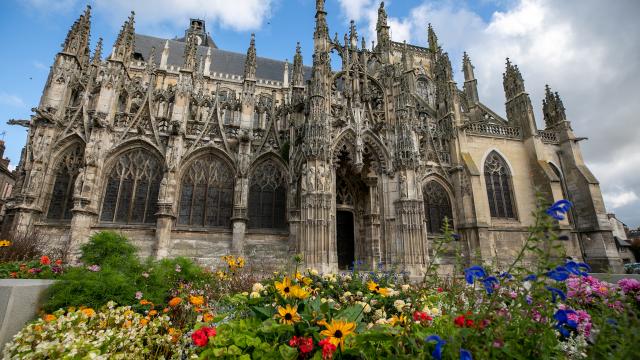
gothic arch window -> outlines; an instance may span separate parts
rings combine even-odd
[[[491,217],[498,218],[504,218],[515,219],[516,215],[514,210],[513,195],[511,176],[509,169],[505,161],[497,152],[493,151],[488,156],[485,161],[484,169],[485,179],[490,210]]]
[[[452,208],[449,196],[445,188],[438,182],[434,180],[430,180],[426,185],[423,190],[424,205],[425,209],[425,214],[427,221],[427,229],[429,233],[436,234],[442,233],[442,227],[446,217],[452,229],[453,223],[453,215]]]
[[[157,208],[158,194],[161,180],[163,176],[163,168],[158,157],[141,148],[137,148],[126,152],[119,156],[118,160],[108,175],[103,201],[100,221],[130,224],[141,223],[155,223],[155,215]]]
[[[248,209],[249,223],[249,228],[276,229],[286,229],[286,181],[285,176],[278,165],[273,160],[267,160],[258,165],[252,173],[250,181]]]
[[[79,144],[77,144],[65,152],[65,153],[57,164],[54,173],[55,178],[50,201],[47,213],[47,219],[52,220],[70,220],[72,216],[71,210],[73,206],[73,198],[74,186],[79,170],[82,166],[84,157],[83,152],[83,147]]]
[[[218,157],[212,154],[208,154],[199,158],[192,163],[184,174],[182,179],[179,209],[178,224],[201,227],[230,227],[233,205],[233,197],[234,175],[232,169]]]

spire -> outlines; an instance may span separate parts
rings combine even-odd
[[[197,39],[198,39],[196,35],[192,33],[188,33],[187,36],[184,53],[184,62],[183,69],[188,70],[192,70],[192,71],[196,70],[197,54]]]
[[[63,53],[75,56],[82,65],[88,64],[90,55],[89,47],[91,7],[88,4],[84,12],[74,23],[70,29],[64,42],[62,45],[62,51]]]
[[[329,52],[329,39],[328,28],[326,20],[326,16],[327,14],[324,7],[324,0],[316,0],[316,16],[315,14],[316,21],[314,35],[314,53],[319,51],[324,52]]]
[[[429,22],[428,27],[428,40],[429,48],[432,53],[437,53],[439,48],[438,44],[438,40],[434,30],[431,24]]]
[[[289,64],[288,59],[285,59],[284,67],[283,72],[283,87],[288,87],[289,85]]]
[[[463,54],[463,69],[465,81],[475,80],[474,71],[474,66],[473,66],[467,53],[465,51]]]
[[[404,44],[402,49],[401,58],[401,62],[404,68],[404,71],[407,71],[412,70],[411,57],[409,53],[408,52],[408,48],[406,40],[405,39]]]
[[[250,45],[247,51],[247,54],[245,60],[244,76],[245,80],[248,79],[254,80],[256,76],[256,56],[255,39],[255,35],[253,32],[251,35]]]
[[[152,47],[149,54],[147,61],[147,69],[151,70],[155,70],[156,66],[155,62],[156,52],[156,48],[154,47]]]
[[[350,40],[349,46],[350,44],[351,49],[357,49],[358,41],[358,36],[356,27],[355,22],[356,21],[352,20],[350,22],[349,40]]]
[[[566,121],[566,117],[565,110],[564,106],[557,92],[553,93],[550,88],[549,85],[545,85],[545,97],[543,100],[543,114],[546,128],[550,128],[559,123]]]
[[[101,38],[99,38],[95,49],[94,52],[92,60],[92,64],[97,64],[101,62],[103,43],[103,39]]]
[[[464,91],[470,103],[478,103],[479,101],[478,93],[477,88],[477,81],[474,75],[474,67],[471,63],[471,61],[467,53],[464,51],[463,58],[463,71],[465,80],[464,85]]]
[[[167,62],[169,54],[169,43],[168,39],[165,43],[161,56],[160,65],[160,69],[165,70],[167,69]]]
[[[134,52],[135,40],[135,22],[134,18],[136,14],[132,11],[129,18],[125,21],[117,38],[110,58],[112,60],[121,61],[126,64],[131,60]]]
[[[300,44],[298,41],[296,48],[296,52],[294,56],[293,62],[292,83],[293,87],[304,87],[303,63],[303,60],[301,52]]]
[[[508,101],[518,95],[525,92],[524,82],[521,74],[519,70],[517,65],[512,65],[508,57],[506,60],[506,70],[503,74],[503,85],[507,101]]]
[[[204,69],[203,73],[205,76],[209,76],[210,75],[211,57],[211,48],[209,47],[208,46],[204,64]]]

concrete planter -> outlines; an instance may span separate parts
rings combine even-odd
[[[602,281],[605,281],[611,283],[616,283],[620,280],[626,278],[636,279],[636,280],[640,281],[640,274],[620,274],[598,273],[589,273],[589,275],[591,275],[596,278]]]
[[[45,299],[45,292],[56,280],[26,279],[0,279],[0,352],[3,349],[5,344],[12,340],[13,336],[19,332],[27,323],[35,318]]]

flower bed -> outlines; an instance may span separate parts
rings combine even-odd
[[[37,359],[64,357],[146,358],[321,359],[426,358],[445,359],[542,358],[546,359],[619,358],[636,358],[639,338],[640,282],[628,278],[613,284],[588,276],[588,265],[571,260],[554,261],[561,257],[561,249],[550,245],[556,238],[553,219],[561,218],[571,205],[567,202],[562,202],[536,214],[536,225],[513,263],[498,269],[487,264],[462,267],[462,260],[457,266],[461,276],[447,280],[439,279],[435,261],[427,266],[423,282],[406,284],[402,275],[389,271],[361,271],[357,262],[353,271],[340,274],[322,274],[304,267],[303,256],[296,256],[289,270],[277,272],[259,281],[251,281],[264,272],[248,269],[243,257],[225,256],[222,267],[205,272],[209,277],[197,281],[176,277],[186,265],[163,268],[162,276],[172,280],[172,286],[161,299],[148,299],[149,290],[129,294],[128,303],[122,308],[110,303],[100,310],[67,308],[50,313],[26,327],[5,350],[5,356]],[[443,242],[448,243],[455,237],[445,223]],[[143,266],[139,286],[153,278]],[[443,249],[447,244],[436,244],[435,249]]]

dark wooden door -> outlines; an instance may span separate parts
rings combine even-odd
[[[345,270],[351,268],[355,259],[354,246],[354,222],[353,213],[349,211],[337,211],[337,243],[338,263],[339,269]]]

